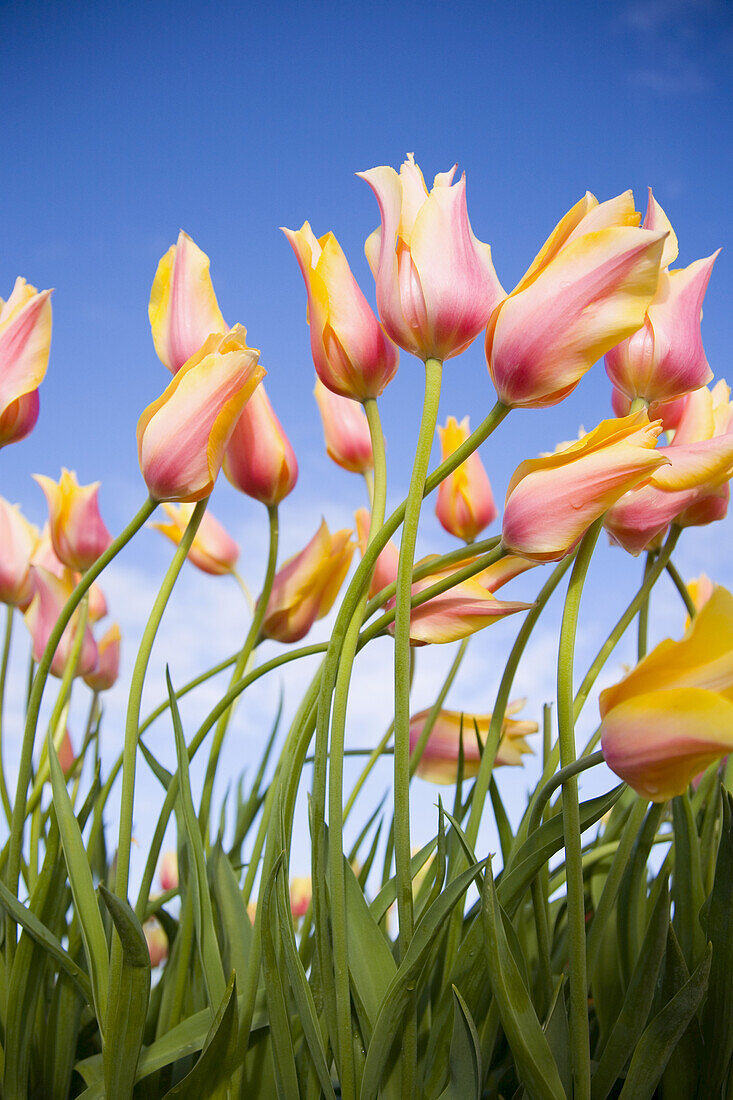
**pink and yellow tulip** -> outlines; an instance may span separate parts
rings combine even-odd
[[[600,693],[602,749],[608,766],[642,796],[659,803],[684,792],[695,776],[716,760],[733,750],[733,597],[726,589],[716,587],[679,642],[667,639],[650,652],[620,683]]]
[[[591,524],[605,512],[628,491],[648,481],[656,470],[670,461],[655,446],[662,422],[650,423],[644,410],[619,420],[607,420],[575,442],[561,447],[554,453],[523,462],[514,473],[507,491],[503,523],[502,543],[509,552],[536,561],[558,561],[575,547]]]
[[[209,258],[182,229],[176,245],[171,246],[159,262],[150,295],[149,316],[156,353],[167,368],[174,374],[197,352],[211,334],[226,331],[227,327],[220,312],[211,280]]]
[[[589,192],[560,221],[517,286],[495,309],[487,327],[485,347],[488,367],[500,401],[509,407],[546,407],[558,403],[574,389],[582,377],[605,352],[640,328],[657,289],[665,239],[665,232],[638,228],[641,217],[636,211],[631,191],[600,204]]]
[[[99,481],[85,486],[79,486],[75,472],[63,468],[59,483],[44,475],[33,475],[46,496],[49,512],[49,529],[54,551],[60,561],[73,571],[82,573],[92,565],[108,547],[111,541],[111,536],[100,515],[98,501]]]
[[[33,660],[40,662],[55,624],[74,587],[70,574],[63,580],[37,564],[32,570],[34,595],[24,615],[24,619],[32,638],[33,646]],[[55,677],[62,677],[71,653],[76,633],[77,613],[64,631],[53,658],[50,671]],[[86,625],[75,675],[86,676],[94,670],[97,660],[97,647],[90,629]]]
[[[306,913],[311,903],[312,895],[312,881],[310,876],[294,876],[290,883],[290,905],[293,918],[298,919],[302,918]]]
[[[31,573],[31,560],[39,542],[39,530],[23,516],[18,505],[12,505],[0,497],[0,602],[23,608],[27,607],[33,595],[33,583]]]
[[[350,537],[352,532],[346,528],[331,535],[324,519],[314,536],[303,550],[286,561],[275,576],[262,625],[262,636],[284,643],[296,642],[306,635],[315,621],[326,615],[333,605],[350,565],[355,546]]]
[[[347,471],[364,474],[373,469],[374,463],[370,431],[364,410],[359,402],[336,394],[321,382],[317,376],[314,393],[321,417],[327,453],[333,461]]]
[[[108,691],[116,682],[119,674],[121,639],[121,632],[118,623],[113,623],[97,643],[97,659],[93,671],[84,676],[85,683],[95,692]]]
[[[693,263],[685,268],[670,270],[669,265],[678,255],[677,241],[666,215],[654,198],[650,188],[644,227],[650,230],[667,232],[658,287],[648,307],[641,328],[607,352],[605,358],[606,371],[613,384],[630,399],[642,398],[648,403],[665,403],[709,383],[713,377],[704,352],[701,335],[702,304],[717,253]]]
[[[158,868],[158,878],[162,891],[166,891],[177,889],[179,884],[179,873],[177,852],[173,850],[167,850],[162,856]]]
[[[207,510],[204,514],[194,537],[187,559],[203,572],[212,575],[225,575],[234,571],[240,552],[239,547],[218,520]],[[179,545],[195,507],[192,503],[175,505],[168,503],[162,505],[169,522],[157,522],[150,525],[162,533],[175,544]]]
[[[465,174],[453,185],[456,167],[435,177],[433,188],[428,192],[421,169],[417,166],[411,153],[398,171],[383,165],[358,174],[371,186],[380,208],[381,226],[369,236],[364,250],[375,278],[378,311],[388,335],[405,350],[421,358],[449,359],[465,350],[485,326],[494,307],[505,296],[492,264],[490,247],[475,238],[467,214]]]
[[[437,518],[446,531],[467,542],[473,542],[480,533],[494,521],[498,514],[487,473],[477,452],[476,451],[439,485],[436,506]],[[470,435],[469,418],[465,417],[459,424],[454,417],[449,417],[444,427],[438,427],[441,445],[442,460],[448,458]]]
[[[222,468],[228,480],[238,490],[270,507],[278,505],[294,489],[298,475],[298,464],[292,447],[272,407],[262,382],[255,389],[237,421],[226,450]]]
[[[258,363],[259,351],[246,346],[246,329],[239,324],[228,332],[210,335],[199,349],[178,371],[160,398],[146,408],[139,419],[137,430],[138,452],[140,467],[151,497],[158,501],[194,502],[210,495],[219,472],[226,448],[246,402],[265,373]]]
[[[294,251],[306,285],[312,356],[316,370],[324,385],[339,395],[361,401],[379,396],[397,371],[398,352],[386,335],[354,278],[345,256],[333,233],[328,233],[317,240],[307,220],[299,231],[282,228]]]
[[[34,427],[38,417],[39,405],[38,389],[46,373],[50,349],[52,317],[50,298],[51,290],[39,292],[19,276],[8,300],[0,300],[0,447],[24,439]]]
[[[437,784],[456,784],[461,736],[463,740],[464,778],[476,777],[480,766],[481,754],[476,735],[477,731],[482,745],[486,744],[492,714],[473,714],[441,709],[435,722],[415,773],[424,779]],[[539,730],[538,723],[511,717],[524,707],[526,700],[522,699],[508,704],[502,725],[501,738],[494,762],[494,767],[512,765],[521,767],[524,755],[533,752],[525,739]],[[430,712],[426,709],[412,716],[409,729],[410,751],[414,750],[419,740]]]
[[[154,969],[160,966],[167,958],[169,949],[168,940],[164,930],[155,918],[150,918],[144,922],[143,931],[148,948],[151,966]]]

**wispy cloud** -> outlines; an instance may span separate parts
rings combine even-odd
[[[632,63],[628,76],[629,82],[640,89],[662,98],[675,98],[706,93],[712,90],[714,83],[710,74],[711,66],[731,42],[733,31],[732,9],[724,0],[635,0],[622,11],[621,26],[626,34],[630,33],[633,42],[642,46],[638,60]]]

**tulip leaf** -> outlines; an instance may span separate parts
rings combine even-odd
[[[567,1096],[572,1095],[572,1068],[570,1054],[570,1041],[568,1017],[565,999],[566,974],[556,980],[552,999],[543,1029],[558,1069],[562,1084]]]
[[[273,894],[277,874],[285,858],[285,851],[282,851],[273,867],[264,886],[259,903],[262,907],[261,925],[263,954],[262,963],[270,1023],[270,1034],[275,1071],[277,1094],[280,1100],[288,1100],[299,1096],[298,1074],[295,1061],[288,1009],[283,985],[278,952],[273,929],[277,926]]]
[[[453,986],[454,1010],[454,1021],[450,1052],[450,1077],[449,1084],[440,1095],[439,1100],[481,1100],[482,1084],[482,1072],[480,1043],[476,1027],[468,1007],[455,986]]]
[[[244,975],[252,946],[252,929],[237,879],[230,861],[219,844],[213,850],[209,863],[211,874],[213,895],[219,917],[219,924],[223,937],[222,951],[227,972],[234,972],[239,975]]]
[[[99,885],[100,894],[113,920],[122,948],[122,964],[115,989],[110,990],[108,1015],[105,1024],[104,1068],[105,1086],[108,1096],[118,1097],[122,1100],[132,1096],[137,1065],[142,1044],[150,991],[150,955],[142,928],[129,904],[111,893],[104,885]]]
[[[705,901],[703,887],[699,840],[689,795],[685,793],[672,799],[674,831],[674,870],[672,896],[674,907],[674,928],[689,970],[691,970],[704,951],[705,941],[698,915]]]
[[[644,939],[642,948],[628,986],[623,1004],[605,1045],[591,1083],[591,1100],[605,1100],[635,1047],[646,1025],[653,1000],[656,983],[668,936],[669,920],[669,895],[666,882],[656,902]]]
[[[191,1070],[165,1094],[164,1100],[198,1100],[215,1095],[217,1089],[229,1079],[234,1070],[237,1057],[238,1005],[235,989],[236,983],[233,973],[226,987],[224,997],[217,1011],[203,1044],[200,1056]]]
[[[661,1077],[673,1053],[695,1015],[705,995],[711,965],[712,949],[708,944],[708,949],[700,963],[689,979],[649,1024],[636,1045],[621,1094],[621,1100],[651,1100]]]
[[[702,1011],[701,1026],[705,1052],[701,1080],[708,1096],[718,1096],[728,1073],[733,1055],[733,959],[733,922],[730,917],[733,912],[733,794],[722,788],[723,814],[713,888],[707,909],[706,932],[708,941],[712,944],[713,952],[708,985],[708,994]]]
[[[390,907],[395,901],[397,896],[396,877],[392,877],[385,884],[370,904],[369,908],[375,920],[379,922],[383,919]],[[410,859],[410,873],[413,879],[426,863],[438,843],[436,836],[422,848]]]
[[[528,1094],[537,1100],[563,1100],[565,1095],[556,1064],[533,1007],[529,993],[508,941],[502,913],[490,867],[485,875],[482,893],[482,916],[485,947],[490,984],[505,1035],[513,1056],[517,1073]]]
[[[509,819],[502,801],[500,793],[495,779],[492,774],[489,790],[501,848],[503,862],[505,866],[512,850],[514,839]]]

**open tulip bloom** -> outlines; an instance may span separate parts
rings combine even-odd
[[[217,303],[208,257],[184,231],[157,264],[148,309],[161,395],[140,414],[136,440],[146,499],[125,524],[99,513],[99,483],[35,475],[48,504],[47,523],[0,498],[0,594],[6,625],[0,648],[0,814],[5,816],[0,893],[0,1094],[5,1098],[246,1097],[250,1100],[468,1100],[502,1096],[546,1100],[733,1098],[733,597],[715,577],[715,555],[695,582],[678,572],[677,549],[689,526],[713,526],[727,514],[733,470],[733,409],[725,380],[714,379],[701,342],[700,311],[715,255],[676,269],[677,235],[651,191],[643,225],[630,190],[601,202],[589,193],[569,209],[509,294],[469,222],[465,177],[442,171],[430,189],[411,154],[398,171],[385,165],[361,173],[377,199],[381,223],[365,244],[375,281],[376,313],[333,233],[285,230],[304,280],[308,309],[293,363],[265,372],[242,324],[229,327]],[[35,426],[50,347],[51,296],[20,279],[0,309],[0,446],[22,440]],[[554,452],[536,455],[524,410],[559,405],[605,354],[614,414],[586,433],[567,417]],[[318,459],[295,452],[272,403],[290,389],[334,462],[360,478],[336,478],[355,526],[334,529],[335,501],[318,497]],[[442,371],[481,335],[498,401],[438,422]],[[155,527],[167,565],[138,637],[129,626],[145,586],[121,606],[117,554]],[[380,409],[406,430],[393,393],[400,348],[424,361],[421,426],[408,467],[385,442]],[[170,606],[185,624],[187,680],[164,649],[159,629]],[[523,447],[502,506],[491,490],[508,443]],[[186,584],[171,595],[187,560],[198,568],[196,607],[183,608]],[[674,636],[654,645],[658,611]],[[294,260],[282,240],[282,293]],[[585,578],[603,590],[589,610]],[[229,483],[208,511],[222,469]]]

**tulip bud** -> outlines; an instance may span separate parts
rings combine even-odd
[[[344,254],[332,232],[317,240],[307,221],[299,231],[282,228],[295,253],[306,285],[312,354],[316,370],[324,384],[335,393],[360,401],[379,396],[397,371],[398,351],[388,339],[355,280]]]
[[[292,447],[271,405],[262,382],[252,394],[237,421],[225,454],[223,470],[230,483],[242,492],[270,507],[278,505],[294,489],[298,474],[298,464]]]
[[[375,278],[378,311],[387,333],[399,346],[421,358],[447,359],[464,352],[485,326],[493,309],[505,295],[493,267],[490,247],[475,238],[467,214],[465,173],[456,184],[451,183],[457,166],[436,176],[430,193],[411,153],[398,172],[383,165],[358,174],[371,186],[380,208],[381,226],[366,240],[365,253]]]
[[[25,438],[36,424],[39,409],[38,388],[45,375],[49,357],[51,334],[51,317],[50,290],[39,292],[19,276],[7,301],[0,300],[0,447]]]
[[[160,398],[145,409],[138,422],[137,432],[139,464],[151,496],[158,501],[194,502],[210,495],[220,468],[226,447],[244,406],[265,372],[258,364],[259,352],[246,346],[246,329],[237,324],[230,332],[211,335],[197,352],[178,371]]]
[[[649,423],[646,412],[640,411],[621,420],[604,420],[596,429],[552,454],[522,463],[514,473],[507,491],[503,523],[502,544],[512,553],[537,561],[559,561],[575,547],[589,527],[629,490],[648,482],[655,470],[670,461],[654,447],[661,428],[661,422]]]
[[[262,625],[263,636],[285,643],[298,641],[306,635],[315,621],[326,615],[331,608],[350,566],[354,545],[350,540],[351,531],[344,529],[331,535],[326,524],[324,520],[315,535],[301,552],[287,560],[275,576]]]
[[[416,774],[423,779],[439,784],[456,784],[461,737],[463,741],[464,778],[474,778],[478,773],[482,756],[476,734],[484,746],[492,718],[491,714],[478,715],[448,710],[440,710],[416,769]],[[525,740],[528,736],[538,732],[538,723],[509,717],[525,707],[526,699],[511,702],[506,708],[499,747],[494,762],[494,767],[506,765],[523,765],[523,755],[533,752]],[[424,710],[411,717],[409,730],[410,750],[414,750],[419,741],[430,711]]]
[[[39,533],[37,527],[27,521],[22,514],[18,505],[12,505],[0,497],[0,602],[14,606],[27,607],[33,595],[33,588],[31,574],[31,559],[39,540]]]
[[[60,579],[39,565],[32,568],[34,593],[31,603],[24,615],[24,619],[33,640],[33,660],[40,662],[54,626],[73,589],[71,578]],[[74,643],[77,615],[75,615],[64,631],[55,652],[50,669],[52,676],[62,677]],[[95,668],[97,659],[97,647],[88,625],[84,633],[79,658],[76,669],[76,676],[86,676]]]
[[[177,889],[179,884],[178,859],[176,851],[168,850],[162,856],[158,869],[158,876],[161,888],[165,892],[172,890]]]
[[[151,967],[154,969],[162,964],[168,956],[168,939],[162,927],[154,918],[144,921],[143,930],[147,944],[150,957]]]
[[[58,483],[44,475],[33,475],[46,496],[49,511],[50,535],[54,550],[60,561],[69,568],[77,572],[83,572],[91,566],[108,547],[112,539],[100,515],[98,503],[99,481],[86,486],[79,486],[75,472],[64,469]]]
[[[291,880],[290,887],[290,901],[291,911],[293,918],[298,919],[304,916],[310,906],[312,895],[312,884],[310,876],[306,877],[300,877],[296,876]]]
[[[93,691],[98,692],[109,690],[115,683],[119,674],[121,635],[118,623],[113,623],[104,634],[97,644],[97,658],[94,670],[84,677],[85,682]]]
[[[559,223],[516,288],[495,309],[487,326],[485,350],[489,369],[500,402],[509,407],[546,407],[556,404],[572,391],[586,372],[607,351],[642,325],[646,311],[657,289],[665,238],[664,232],[637,228],[641,217],[635,210],[631,191],[601,204],[588,192]]]
[[[325,386],[317,377],[314,392],[321,416],[327,452],[330,458],[338,465],[351,472],[364,474],[373,468],[374,464],[371,438],[367,419],[363,408],[359,402],[338,395]]]
[[[602,749],[608,766],[642,796],[660,803],[684,792],[692,779],[708,765],[733,750],[733,665],[730,658],[733,647],[733,596],[717,585],[679,642],[667,639],[650,652],[620,683],[600,693]]]
[[[108,609],[106,598],[102,590],[95,581],[88,590],[88,616],[90,623],[95,623],[106,616]]]
[[[212,333],[221,333],[227,328],[218,306],[209,271],[210,262],[208,257],[182,229],[176,244],[169,249],[159,262],[150,295],[149,316],[156,353],[168,369],[174,374],[196,353]]]
[[[66,728],[61,742],[57,750],[57,755],[62,772],[66,777],[70,773],[75,761],[75,754],[68,728]]]
[[[436,505],[436,516],[445,530],[466,542],[473,542],[480,533],[495,520],[498,514],[488,476],[477,452],[473,452],[454,472],[440,483]],[[454,417],[449,417],[444,428],[438,427],[443,462],[470,436],[469,418],[465,417],[459,424]]]
[[[368,591],[369,599],[396,581],[398,571],[399,549],[391,539],[378,556]],[[358,544],[363,557],[366,550],[370,524],[370,515],[366,509],[360,507],[355,514]]]
[[[230,536],[218,520],[207,510],[200,523],[188,554],[188,560],[203,572],[212,575],[224,575],[234,571],[240,552],[237,544]],[[175,505],[164,502],[163,507],[170,522],[166,523],[154,523],[150,525],[161,532],[175,544],[179,545],[196,506],[192,504]]]

